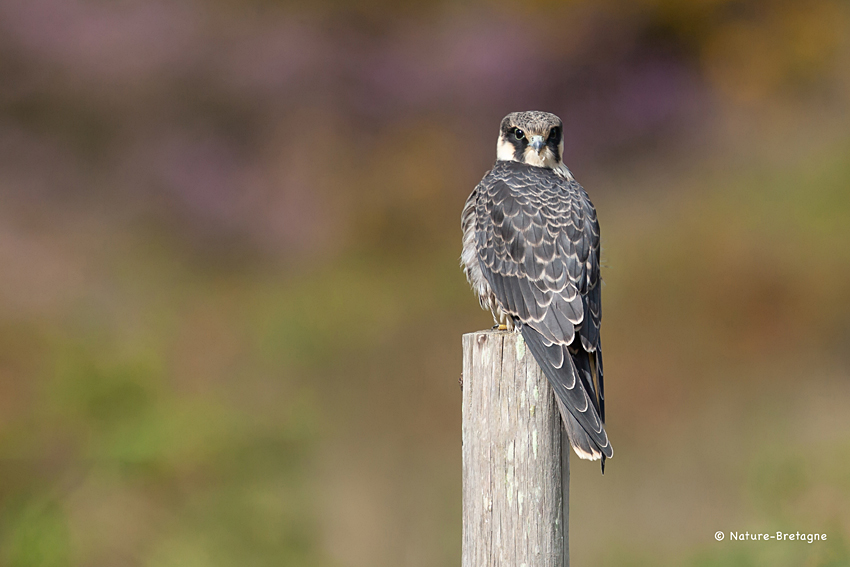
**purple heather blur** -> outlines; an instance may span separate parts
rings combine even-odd
[[[458,269],[462,202],[494,160],[499,121],[510,111],[538,109],[556,113],[565,121],[566,161],[598,208],[603,240],[603,323],[610,436],[617,451],[603,478],[596,467],[573,461],[571,551],[574,564],[608,566],[846,565],[850,560],[850,349],[850,9],[839,0],[800,3],[747,0],[511,2],[318,2],[309,6],[270,0],[198,2],[6,0],[0,4],[0,498],[0,566],[284,565],[357,567],[457,565],[460,553],[460,335],[491,325]],[[827,533],[826,543],[715,541],[717,531]]]

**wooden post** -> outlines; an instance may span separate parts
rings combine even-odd
[[[568,567],[569,445],[551,387],[518,333],[482,331],[463,335],[463,413],[462,420],[463,462],[463,524],[462,567]]]

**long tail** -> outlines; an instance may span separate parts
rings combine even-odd
[[[521,332],[526,344],[555,391],[560,411],[571,445],[578,456],[583,459],[594,460],[602,459],[603,471],[605,459],[614,456],[602,421],[591,398],[591,394],[581,379],[566,345],[548,344],[542,335],[527,325],[521,325]]]

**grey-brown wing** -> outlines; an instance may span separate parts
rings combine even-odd
[[[476,207],[476,241],[480,266],[503,311],[509,313],[519,325],[530,350],[551,382],[560,400],[585,432],[602,455],[610,457],[612,453],[604,427],[599,330],[601,314],[599,267],[599,230],[595,211],[585,192],[578,184],[559,177],[549,170],[500,161],[479,185]]]

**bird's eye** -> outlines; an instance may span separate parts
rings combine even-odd
[[[522,140],[525,136],[524,132],[517,128],[514,130],[514,134],[517,140]]]
[[[556,127],[555,127],[550,130],[549,138],[553,140],[555,140],[559,139],[560,133],[560,128]]]

